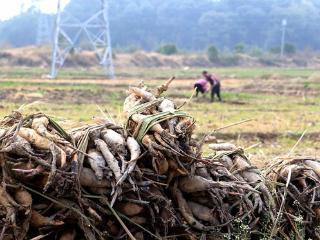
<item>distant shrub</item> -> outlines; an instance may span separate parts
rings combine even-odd
[[[177,53],[178,51],[178,50],[175,44],[165,44],[161,46],[157,49],[157,52],[165,55],[173,55]]]
[[[285,43],[284,48],[284,52],[287,54],[295,54],[296,52],[296,48],[293,44],[289,43]]]
[[[258,47],[254,47],[250,49],[249,54],[250,56],[255,57],[261,57],[263,55],[263,51],[259,48]]]
[[[77,50],[73,47],[72,46],[69,52],[69,53],[71,56],[75,55],[76,51]]]
[[[5,58],[3,59],[8,59],[12,57],[12,54],[5,52],[0,52],[0,59]]]
[[[284,53],[287,54],[294,54],[296,53],[296,49],[295,45],[294,45],[290,43],[285,43],[284,48]],[[275,54],[279,54],[281,52],[281,48],[279,47],[274,47],[270,49],[270,52]]]
[[[295,65],[296,63],[296,66],[301,67],[307,67],[308,65],[308,61],[305,59],[297,58],[295,58],[292,60]]]
[[[280,47],[273,47],[269,49],[269,52],[275,54],[279,54],[281,50],[280,51]]]
[[[239,65],[240,61],[241,61],[241,57],[239,55],[235,54],[226,54],[224,55],[219,57],[219,65],[224,66],[235,66]]]
[[[210,62],[215,63],[219,61],[219,53],[216,47],[212,45],[208,47],[207,51],[207,55]]]
[[[245,51],[245,45],[243,43],[239,43],[235,45],[234,48],[234,52],[237,53],[244,53]]]
[[[274,67],[279,65],[275,58],[269,57],[260,57],[258,60],[260,61],[258,62],[265,66],[272,67]]]
[[[135,45],[129,45],[128,47],[124,48],[121,49],[121,52],[128,53],[135,53],[142,50],[141,49],[141,48]]]

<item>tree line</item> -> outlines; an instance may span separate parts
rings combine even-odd
[[[278,47],[280,43],[282,27],[281,23],[283,19],[287,19],[286,36],[286,42],[290,43],[299,49],[320,49],[320,42],[318,36],[320,28],[320,0],[196,0],[109,0],[109,6],[111,33],[113,46],[117,48],[140,48],[153,51],[163,44],[170,43],[174,44],[180,49],[195,51],[206,49],[209,45],[214,45],[220,49],[233,49],[240,44],[267,50]],[[37,24],[40,13],[30,8],[28,11],[7,21],[0,22],[0,43],[16,47],[35,44]],[[85,19],[97,9],[100,1],[76,0],[71,0],[65,9],[73,15],[81,19]],[[48,15],[53,26],[54,15]]]

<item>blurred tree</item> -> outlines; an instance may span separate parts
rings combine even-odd
[[[18,47],[28,45],[35,44],[36,40],[36,27],[38,22],[39,12],[35,12],[31,7],[28,11],[21,14],[7,21],[1,22],[0,27],[0,41],[5,42],[9,44],[14,47]]]
[[[235,45],[234,48],[235,53],[244,53],[245,52],[245,48],[246,48],[244,43],[239,43]]]
[[[263,55],[263,51],[259,48],[258,47],[254,47],[249,50],[249,55],[253,57],[261,57]]]
[[[290,43],[285,43],[284,48],[284,52],[287,54],[294,54],[296,51],[296,49],[294,45]]]
[[[277,54],[279,54],[281,50],[280,51],[280,47],[273,47],[269,49],[270,53]]]
[[[157,53],[158,52],[165,55],[172,55],[177,53],[178,52],[177,48],[175,44],[165,44],[161,46],[157,49]]]
[[[207,55],[210,62],[214,63],[218,62],[219,58],[219,53],[216,47],[212,45],[208,47],[207,51]]]
[[[112,42],[115,48],[126,48],[131,45],[148,50],[154,49],[164,42],[174,43],[179,49],[202,50],[213,42],[218,49],[231,49],[240,42],[249,47],[254,46],[265,49],[280,45],[281,37],[281,22],[285,17],[288,21],[286,36],[287,41],[295,45],[296,49],[303,49],[307,48],[320,50],[320,43],[317,34],[320,30],[320,0],[236,0],[237,4],[232,0],[165,0],[112,0],[109,7]],[[35,43],[35,31],[37,24],[37,18],[36,13],[26,12],[7,21],[0,22],[0,42],[7,42],[14,46],[21,46]],[[66,7],[70,13],[80,19],[85,19],[99,7],[99,0],[71,0]]]
[[[287,54],[292,54],[296,53],[296,48],[294,44],[289,43],[285,43],[284,46],[284,53]],[[279,54],[280,52],[280,47],[272,47],[274,48],[270,48],[270,52],[275,54]]]

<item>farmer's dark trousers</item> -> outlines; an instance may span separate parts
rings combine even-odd
[[[215,95],[217,95],[219,101],[220,101],[222,100],[220,94],[220,85],[216,86],[214,86],[211,91],[211,101],[213,102],[215,98]]]
[[[202,86],[201,84],[196,84],[195,83],[194,88],[196,88],[196,97],[197,97],[199,92],[201,92],[203,94],[205,91]]]

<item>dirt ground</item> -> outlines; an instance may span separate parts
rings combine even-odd
[[[244,120],[251,120],[246,123],[227,128],[214,133],[215,137],[220,141],[232,142],[246,148],[253,161],[262,166],[275,157],[286,155],[291,150],[302,134],[306,130],[302,140],[292,152],[297,155],[305,155],[320,156],[320,148],[318,142],[320,138],[320,78],[315,75],[304,77],[279,77],[275,75],[267,78],[261,77],[244,78],[234,77],[223,77],[222,82],[222,103],[210,103],[208,95],[190,99],[193,91],[192,87],[195,80],[180,78],[174,81],[166,96],[175,100],[178,106],[184,104],[183,110],[191,114],[195,119],[198,125],[196,138],[200,139],[210,132]],[[73,122],[84,123],[90,121],[95,117],[102,117],[109,116],[122,124],[124,120],[121,108],[129,86],[136,85],[140,82],[140,78],[130,78],[118,80],[88,79],[70,79],[46,80],[39,78],[28,79],[22,78],[3,77],[0,82],[0,115],[4,116],[23,105],[26,111],[43,111],[56,117],[67,126],[73,126]],[[146,84],[151,87],[160,84],[163,80],[145,80]],[[209,150],[205,147],[204,151],[209,154]]]
[[[28,103],[39,100],[53,100],[58,103],[65,102],[78,104],[91,102],[102,103],[109,102],[105,96],[109,94],[116,94],[121,100],[125,95],[125,90],[131,85],[135,85],[141,82],[137,79],[121,79],[121,83],[117,80],[93,80],[83,79],[79,80],[75,79],[61,79],[52,81],[40,79],[28,79],[26,84],[26,79],[11,79],[7,81],[13,82],[18,86],[9,87],[5,87],[5,90],[0,91],[0,100],[5,100],[16,103]],[[316,96],[320,96],[320,81],[313,84],[319,85],[315,88],[309,87],[305,79],[300,78],[286,79],[282,78],[264,79],[244,79],[228,78],[223,80],[223,86],[222,91],[230,93],[249,93],[279,96],[278,95],[298,97]],[[194,80],[186,79],[178,79],[171,85],[175,92],[191,92]],[[245,102],[228,100],[229,104],[241,105],[248,104]],[[150,81],[147,83],[152,86],[156,85],[161,82],[158,80]],[[202,98],[193,100],[200,102],[208,101]],[[175,95],[171,92],[171,97],[178,98],[180,94]],[[307,104],[316,105],[316,102],[312,103]],[[4,84],[7,80],[3,80]]]

